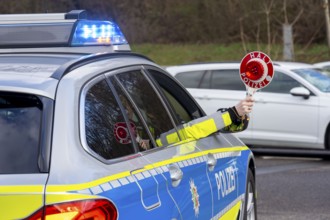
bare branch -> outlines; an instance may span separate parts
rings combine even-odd
[[[286,4],[286,0],[283,0],[283,5],[284,19],[284,23],[287,24],[288,24],[287,9]]]
[[[302,8],[294,20],[291,24],[292,25],[293,25],[298,21],[300,17],[303,13],[304,10]]]
[[[243,18],[241,18],[239,19],[240,23],[239,21],[240,25],[240,35],[243,48],[245,53],[247,52],[247,48],[246,46],[244,34],[244,30],[242,22]]]

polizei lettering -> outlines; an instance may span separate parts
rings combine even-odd
[[[218,196],[218,200],[220,200],[220,197],[224,198],[226,196],[236,190],[236,178],[235,171],[236,173],[236,168],[232,165],[222,170],[215,174],[216,183],[217,183]]]
[[[241,73],[242,79],[246,85],[247,85],[252,88],[262,88],[266,86],[269,82],[268,78],[266,76],[265,80],[264,80],[260,82],[256,82],[252,81],[248,78],[247,79],[246,73]]]

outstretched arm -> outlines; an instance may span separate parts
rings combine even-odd
[[[254,101],[252,97],[246,97],[233,107],[220,109],[216,112],[210,115],[199,118],[191,121],[182,125],[178,129],[178,134],[185,139],[190,139],[195,140],[209,136],[209,135],[218,131],[233,132],[244,131],[247,127],[249,119],[248,115],[252,110],[253,105]],[[175,143],[181,140],[177,135],[177,131],[172,130],[162,134],[156,141],[158,146],[162,146]]]
[[[239,132],[245,130],[248,126],[250,118],[249,117],[249,113],[251,113],[253,108],[254,102],[254,100],[252,96],[247,96],[247,97],[239,102],[239,103],[232,107],[227,109],[225,108],[220,109],[217,111],[224,112],[229,112],[232,122],[233,123],[220,130],[223,132]]]

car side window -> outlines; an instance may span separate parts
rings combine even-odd
[[[193,71],[189,72],[184,72],[178,73],[175,77],[187,88],[199,88],[200,86],[201,81],[205,73],[205,71]]]
[[[127,129],[124,117],[118,104],[105,79],[103,79],[90,87],[86,93],[85,100],[84,115],[85,113],[85,125],[86,141],[89,148],[98,155],[107,160],[135,153],[135,151],[130,134]]]
[[[231,90],[237,90],[244,91],[246,90],[245,86],[241,80],[239,73],[239,70],[231,69],[229,70],[213,70],[212,72],[212,76],[210,82],[210,88],[212,89]]]
[[[174,111],[173,113],[177,123],[179,124],[186,123],[192,120],[203,116],[204,115],[192,97],[188,95],[188,92],[181,86],[171,78],[165,74],[160,72],[153,69],[149,69],[148,71],[159,85],[166,99],[171,106]]]
[[[135,70],[129,72],[121,73],[117,74],[116,77],[132,99],[146,122],[151,135],[152,135],[155,140],[159,138],[161,134],[174,129],[173,123],[160,98],[157,94],[155,90],[147,79],[144,75],[140,70]]]
[[[178,101],[170,92],[163,88],[161,88],[164,94],[175,111],[176,116],[178,121],[181,122],[178,124],[182,124],[191,121],[192,119],[191,115],[187,112],[187,111]]]
[[[212,74],[210,71],[207,71],[204,75],[201,82],[199,87],[201,88],[210,89],[211,85],[210,86]]]
[[[131,102],[129,97],[117,81],[112,77],[110,80],[116,91],[119,97],[124,109],[126,114],[129,121],[131,132],[132,136],[133,135],[139,149],[139,151],[144,151],[154,147],[154,145],[148,132],[146,126],[143,122],[142,117],[142,115],[139,115],[139,111],[135,105]]]
[[[265,92],[282,93],[290,93],[290,90],[295,87],[299,87],[302,86],[298,81],[287,75],[281,72],[275,71],[273,78],[270,84],[261,90],[261,91]]]

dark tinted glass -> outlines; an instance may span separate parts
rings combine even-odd
[[[135,152],[130,135],[127,129],[127,125],[120,109],[106,81],[102,80],[90,88],[87,93],[85,103],[85,120],[86,140],[89,147],[100,156],[106,159],[111,159],[131,154]]]
[[[140,71],[130,71],[132,72],[118,74],[117,76],[119,80],[124,87],[132,98],[143,116],[148,125],[149,130],[155,139],[159,138],[161,134],[170,130],[174,128],[169,116],[166,111],[160,99],[151,85],[148,81]]]
[[[165,97],[166,97],[174,112],[174,116],[176,117],[179,124],[186,123],[194,119],[201,117],[204,114],[200,110],[199,106],[195,102],[188,92],[171,77],[170,77],[165,74],[152,69],[147,70],[150,72],[152,76],[157,82],[161,88]]]
[[[198,88],[201,82],[201,80],[205,71],[194,71],[190,72],[186,72],[178,73],[176,76],[177,79],[187,88]]]
[[[239,74],[239,70],[216,70],[212,71],[211,85],[211,89],[233,90],[241,90],[245,91],[246,89],[244,84],[241,79]]]
[[[131,134],[134,135],[134,138],[140,151],[143,151],[154,147],[146,129],[140,116],[137,109],[135,109],[134,105],[130,102],[128,97],[125,94],[121,87],[118,85],[116,80],[111,80],[112,83],[118,94],[122,104],[125,110],[127,117],[130,122]]]
[[[209,71],[205,73],[202,79],[202,82],[200,84],[200,88],[203,88],[210,89],[211,85],[211,79],[212,73]]]
[[[181,124],[186,123],[192,120],[192,118],[190,114],[188,112],[179,102],[172,94],[163,88],[162,89],[162,90],[167,99],[171,105],[177,118],[179,123]]]
[[[282,93],[290,93],[290,90],[295,87],[299,87],[302,86],[299,82],[287,75],[280,72],[275,71],[273,78],[271,82],[271,83],[261,90],[261,91],[265,92]]]
[[[38,163],[39,146],[42,110],[42,103],[38,97],[30,95],[0,92],[0,173],[4,174],[5,173],[13,174],[20,173],[39,173]]]

